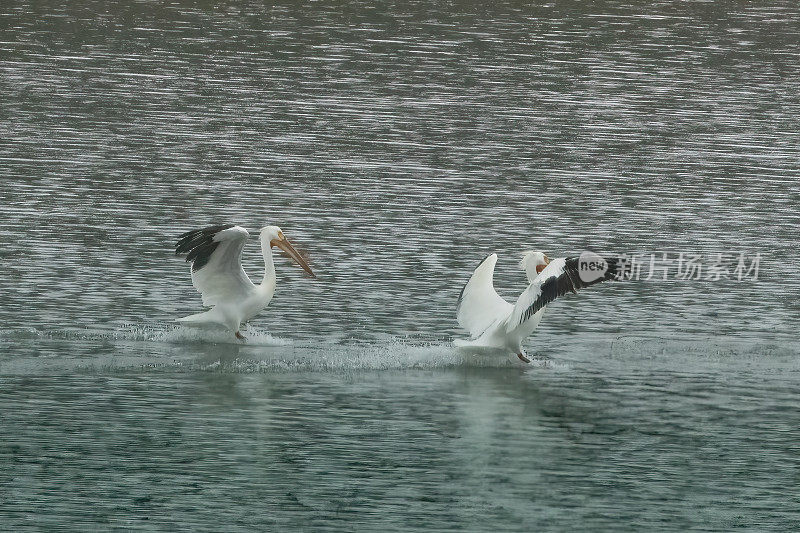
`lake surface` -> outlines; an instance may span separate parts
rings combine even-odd
[[[768,2],[749,7],[704,3],[565,5],[293,2],[266,7],[253,3],[110,2],[55,6],[23,2],[0,5],[0,529],[303,530],[795,530],[800,526],[800,348],[796,334],[800,311],[797,253],[800,193],[800,10],[794,2]],[[486,253],[498,252],[497,292],[513,301],[526,284],[515,263],[526,248],[559,257],[589,250],[671,259],[670,274],[599,285],[553,303],[527,347],[534,364],[455,352],[455,303],[464,282]],[[202,309],[185,263],[172,252],[177,235],[194,227],[232,221],[252,230],[275,223],[310,257],[316,280],[277,256],[278,288],[272,304],[246,327],[246,345],[221,332],[179,329],[173,320]],[[730,276],[682,280],[675,275],[679,254],[699,254],[706,269],[719,253]],[[264,266],[255,240],[244,249],[244,267],[257,282]],[[758,276],[734,276],[739,256],[750,266],[760,253]]]

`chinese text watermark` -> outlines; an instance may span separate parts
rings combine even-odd
[[[680,281],[699,280],[711,281],[728,280],[758,280],[761,253],[722,253],[702,254],[682,252],[659,252],[648,254],[621,254],[614,257],[610,256],[604,257],[586,250],[579,257],[579,273],[582,280],[588,283],[605,276],[609,270],[615,279],[649,280],[676,280]]]

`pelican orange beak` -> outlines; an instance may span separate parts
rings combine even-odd
[[[307,262],[291,244],[281,232],[278,238],[270,241],[270,246],[276,246],[282,250],[287,254],[312,277],[316,277]]]
[[[546,266],[550,263],[550,259],[545,255],[544,256],[544,260],[545,264],[543,265],[538,265],[536,266],[536,270],[537,274],[542,272]]]

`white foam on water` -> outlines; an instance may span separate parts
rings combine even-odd
[[[44,365],[41,348],[47,347],[50,353],[64,353],[63,362],[49,357],[48,370],[58,367],[104,371],[140,369],[175,371],[254,372],[319,371],[411,369],[426,369],[456,367],[526,367],[513,356],[468,354],[454,348],[449,341],[425,341],[389,337],[369,342],[348,341],[340,342],[304,342],[278,337],[251,327],[245,331],[246,341],[242,342],[225,330],[188,327],[130,324],[111,330],[92,330],[18,331],[13,337],[36,356],[12,365],[4,364],[4,371],[17,366],[31,370]],[[537,360],[532,365],[542,367],[549,366],[547,361]],[[104,348],[98,352],[98,344]]]
[[[230,332],[223,329],[188,327],[177,325],[162,327],[147,325],[136,325],[132,324],[118,328],[111,332],[94,332],[88,331],[83,334],[78,333],[71,336],[88,340],[97,339],[124,340],[133,341],[182,344],[201,343],[259,346],[289,346],[294,342],[290,339],[278,337],[254,328],[249,328],[243,333],[247,341],[242,341],[233,336]]]
[[[246,340],[242,341],[233,336],[229,331],[217,329],[205,329],[177,326],[172,329],[161,331],[148,340],[156,342],[181,343],[192,342],[255,346],[289,346],[294,342],[290,339],[280,338],[254,328],[248,328],[243,334]]]
[[[569,371],[576,365],[580,367],[618,363],[634,369],[654,364],[683,365],[689,368],[711,364],[734,366],[746,361],[785,367],[787,361],[797,361],[798,344],[789,339],[755,339],[723,337],[678,338],[581,334],[559,335],[537,338],[539,344],[528,352],[531,364],[522,363],[512,354],[483,353],[478,354],[454,347],[451,341],[392,338],[363,342],[353,340],[338,342],[306,342],[277,337],[255,328],[246,330],[247,342],[238,341],[228,331],[171,325],[131,324],[112,330],[0,330],[0,340],[18,345],[20,357],[15,357],[13,347],[0,370],[13,373],[16,367],[22,372],[55,369],[118,370],[231,372],[235,373],[264,372],[424,369],[463,367],[511,368]]]
[[[386,342],[333,345],[298,345],[289,350],[254,350],[253,357],[249,357],[250,348],[229,365],[239,371],[296,370],[324,371],[347,370],[431,369],[463,366],[476,367],[491,367],[522,366],[509,357],[487,357],[464,354],[452,347],[450,343],[433,343],[417,344],[403,340],[394,340]]]

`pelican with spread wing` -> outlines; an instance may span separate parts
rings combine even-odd
[[[245,228],[231,224],[224,224],[193,230],[180,235],[176,248],[176,255],[187,254],[186,261],[192,263],[191,274],[193,285],[201,293],[203,305],[212,309],[181,318],[177,321],[189,325],[204,325],[215,324],[228,328],[239,340],[245,340],[240,331],[240,326],[256,315],[270,303],[276,289],[276,276],[271,249],[274,245],[284,251],[310,275],[314,276],[307,262],[290,243],[277,226],[266,226],[260,230],[259,238],[265,263],[264,277],[259,285],[254,284],[242,268],[241,257],[244,244],[250,235]]]
[[[614,258],[604,258],[591,253],[587,256],[564,258],[551,260],[542,252],[532,251],[525,254],[519,265],[525,271],[529,284],[513,305],[497,294],[492,283],[497,256],[493,253],[486,257],[475,270],[463,289],[457,303],[457,318],[459,325],[470,333],[472,338],[468,340],[459,339],[454,342],[457,347],[477,351],[501,351],[515,354],[524,362],[530,362],[523,349],[522,343],[538,326],[547,305],[559,297],[602,281],[618,278],[618,261]]]

